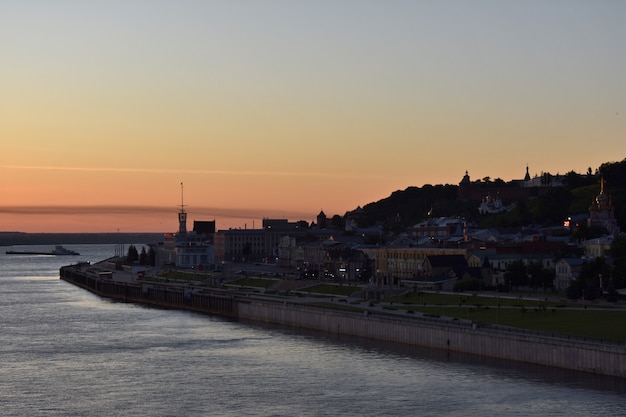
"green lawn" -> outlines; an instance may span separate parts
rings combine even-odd
[[[402,306],[403,309],[431,314],[471,320],[480,323],[489,323],[533,330],[580,337],[626,342],[626,310],[568,310],[552,308],[545,309],[533,308],[503,308],[491,307],[487,308],[432,306]]]
[[[537,296],[538,300],[524,300],[508,294],[502,297],[485,297],[462,293],[458,294],[418,293],[412,292],[404,295],[385,298],[384,301],[394,303],[403,304],[469,306],[489,306],[493,307],[502,306],[508,306],[532,308],[537,307],[557,308],[568,307],[581,307],[583,303],[578,303],[564,300],[557,302],[551,301],[547,302],[539,296]]]
[[[355,286],[344,286],[329,284],[320,284],[305,288],[300,291],[307,292],[334,295],[345,296],[349,296],[355,292],[360,290],[362,288]]]
[[[161,278],[166,280],[189,281],[201,282],[212,277],[210,276],[212,275],[204,273],[200,274],[178,271],[169,271],[162,274],[156,278]]]
[[[483,297],[470,294],[446,294],[414,292],[405,295],[386,298],[383,302],[392,303],[391,307],[409,311],[418,311],[429,314],[471,320],[481,323],[498,324],[507,326],[587,338],[621,341],[626,341],[626,310],[619,310],[610,306],[599,307],[588,302],[586,310],[582,303],[565,300],[556,302],[543,300],[538,296],[539,300],[526,300],[515,298],[514,294],[492,297]]]
[[[279,280],[275,279],[252,278],[242,278],[235,281],[229,283],[229,285],[248,287],[264,288],[268,288],[273,285]]]

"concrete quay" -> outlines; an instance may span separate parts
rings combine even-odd
[[[309,297],[282,297],[189,284],[161,283],[137,280],[134,272],[114,270],[112,261],[104,261],[95,265],[81,264],[62,267],[60,273],[61,279],[104,297],[165,308],[181,309],[222,316],[237,320],[249,320],[368,338],[395,343],[421,346],[482,356],[549,366],[626,378],[626,345],[618,343],[595,341],[571,337],[564,337],[496,326],[478,326],[470,321],[428,317],[418,314],[408,314],[371,305],[367,302],[346,304],[342,297],[325,298]],[[344,308],[332,308],[333,303]]]

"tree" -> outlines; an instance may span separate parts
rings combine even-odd
[[[150,246],[148,253],[148,264],[151,266],[155,266],[156,264],[156,253],[152,246]]]
[[[331,220],[331,225],[336,228],[341,230],[342,229],[343,229],[345,225],[344,221],[342,217],[338,215],[334,215]]]
[[[144,246],[142,248],[141,252],[139,256],[139,261],[140,265],[147,265],[148,263],[148,255]]]
[[[563,183],[566,188],[570,190],[586,185],[584,178],[579,174],[572,170],[566,173],[563,178]]]
[[[480,291],[480,280],[475,278],[464,278],[454,284],[453,290],[458,292],[469,291]]]
[[[250,242],[248,241],[247,240],[242,249],[242,254],[244,258],[245,261],[249,261],[249,255],[251,254],[252,250],[252,246]]]
[[[593,261],[582,264],[580,275],[574,283],[581,291],[584,291],[584,299],[589,300],[593,300],[602,296],[603,290],[607,289],[610,276],[610,271],[609,266],[604,258],[600,257]]]
[[[534,289],[543,287],[542,273],[543,269],[541,263],[537,262],[532,262],[527,266],[526,270],[528,277],[528,285]]]
[[[598,225],[588,226],[587,222],[581,222],[580,225],[573,234],[573,238],[576,240],[587,240],[596,238],[604,236],[608,234],[608,231],[602,226]]]
[[[626,237],[615,237],[612,243],[609,253],[613,260],[613,267],[611,273],[611,279],[613,286],[617,289],[626,288]]]
[[[511,288],[522,286],[526,286],[528,283],[528,272],[526,266],[522,260],[517,260],[512,262],[508,265],[507,269],[504,275],[505,282],[508,287]]]
[[[550,289],[554,287],[554,283],[556,276],[556,270],[553,268],[543,268],[541,272],[541,283],[544,289]]]
[[[568,212],[572,197],[571,193],[564,188],[560,187],[552,188],[546,193],[540,196],[534,201],[533,208],[533,216],[536,222],[544,225],[561,224],[564,219],[568,217]]]
[[[622,161],[613,163],[604,163],[600,166],[599,171],[611,188],[614,188],[626,186],[626,160]]]
[[[139,258],[139,254],[135,246],[134,245],[130,245],[127,252],[126,261],[131,263],[137,261]]]

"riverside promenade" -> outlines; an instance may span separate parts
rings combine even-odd
[[[420,313],[408,314],[404,311],[390,310],[381,305],[364,300],[341,297],[324,297],[269,294],[249,289],[216,286],[217,282],[191,283],[166,282],[146,279],[138,280],[136,272],[128,268],[119,270],[112,259],[94,264],[80,264],[63,267],[60,271],[61,279],[101,296],[125,302],[139,303],[164,308],[181,309],[222,316],[237,320],[249,320],[369,338],[378,340],[466,353],[488,357],[557,367],[626,378],[626,347],[625,343],[607,342],[547,334],[492,325],[481,326],[469,320],[459,320],[443,317],[430,317]]]

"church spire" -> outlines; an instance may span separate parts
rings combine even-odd
[[[605,178],[601,177],[601,187],[600,194],[604,194],[604,179]]]
[[[612,202],[612,197],[607,195],[605,192],[605,181],[602,176],[600,184],[601,186],[600,192],[595,199],[590,208],[590,214],[588,220],[588,226],[599,226],[603,227],[611,234],[615,235],[619,233],[620,229],[614,216],[614,208]]]

